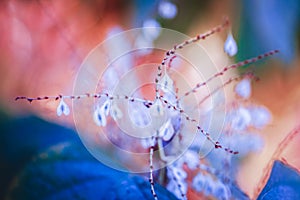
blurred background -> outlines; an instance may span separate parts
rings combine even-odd
[[[203,44],[217,66],[222,66],[260,54],[273,49],[280,49],[280,54],[261,62],[255,63],[253,68],[261,80],[253,85],[252,101],[267,107],[272,114],[272,123],[260,132],[265,141],[265,145],[262,151],[247,157],[238,173],[238,183],[241,189],[251,196],[264,168],[278,145],[288,133],[300,123],[300,69],[299,48],[300,2],[296,0],[279,1],[267,0],[245,0],[241,1],[227,0],[222,1],[174,0],[131,0],[127,1],[117,0],[72,0],[56,1],[30,0],[26,1],[16,0],[2,0],[0,4],[0,104],[0,161],[0,198],[23,199],[17,194],[25,194],[25,197],[40,197],[42,192],[45,199],[60,198],[70,195],[75,198],[103,197],[98,187],[103,187],[103,182],[96,183],[92,189],[88,186],[92,177],[102,177],[106,175],[86,173],[86,177],[76,177],[78,173],[99,169],[97,162],[85,150],[74,130],[72,119],[56,117],[55,111],[57,104],[49,102],[14,102],[15,96],[27,96],[31,97],[47,95],[71,94],[78,69],[86,56],[95,46],[118,30],[124,30],[151,25],[172,29],[192,36],[205,31],[221,22],[224,16],[228,16],[231,22],[232,32],[238,44],[238,53],[233,59],[228,59],[223,52],[222,42],[226,37],[226,33],[216,36]],[[288,145],[281,156],[291,165],[300,170],[299,146],[300,136],[296,136]],[[60,182],[63,175],[61,171],[71,169],[65,176],[75,177],[76,181],[85,181],[86,185],[75,189],[74,180],[69,183]],[[43,185],[43,179],[38,179],[39,174],[32,173],[36,170],[41,172],[52,169],[53,177],[49,176],[53,184]],[[139,181],[134,181],[136,187],[145,188]],[[86,192],[86,196],[80,196],[86,187],[92,190]],[[38,185],[48,190],[38,193]],[[60,190],[65,185],[73,190]],[[122,174],[124,180],[134,180]],[[115,173],[105,168],[106,174]],[[28,185],[28,177],[34,177]],[[242,73],[243,68],[234,73]],[[22,180],[27,184],[22,188]],[[28,194],[29,190],[34,190],[33,194]],[[60,146],[71,147],[66,150]],[[77,163],[87,163],[81,166]],[[114,187],[120,188],[120,184]]]

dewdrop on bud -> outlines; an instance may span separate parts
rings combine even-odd
[[[57,108],[57,115],[60,116],[63,114],[67,116],[68,114],[69,116],[70,111],[69,107],[64,101],[62,97],[61,100]]]
[[[188,185],[186,181],[184,180],[179,180],[181,181],[176,180],[176,182],[174,179],[170,179],[169,183],[167,184],[166,188],[171,192],[179,199],[187,199],[186,196],[187,191],[188,189]]]
[[[140,127],[144,127],[148,126],[151,122],[151,117],[148,109],[143,105],[138,103],[134,103],[130,102],[129,105],[129,110],[132,111],[128,113],[129,115],[130,120],[135,126]]]
[[[111,109],[110,114],[112,118],[116,121],[117,119],[121,119],[123,117],[123,113],[122,112],[116,104],[113,104],[111,107]]]
[[[161,26],[158,21],[157,21],[153,19],[149,19],[143,22],[143,30],[142,30],[144,35],[147,40],[152,41],[156,39],[160,34],[161,30]]]
[[[169,141],[173,136],[175,132],[173,127],[171,123],[171,122],[170,118],[166,123],[162,125],[162,126],[159,130],[159,137],[163,137],[161,138],[165,141]]]
[[[166,1],[163,1],[159,3],[158,10],[159,15],[163,18],[168,19],[173,19],[177,14],[177,9],[176,5],[170,2]]]
[[[107,117],[110,111],[110,101],[108,100],[107,99],[101,107],[97,106],[95,111],[94,114],[93,119],[94,117],[94,122],[99,126],[104,126],[102,127],[106,126],[107,122],[106,117],[106,115]]]
[[[224,51],[231,57],[235,55],[236,55],[236,54],[238,50],[236,42],[233,37],[232,33],[230,32],[228,35],[224,45]]]
[[[173,85],[173,80],[167,75],[169,74],[165,74],[161,80],[160,82],[161,88],[164,92],[169,92],[174,90]]]
[[[230,120],[231,122],[232,128],[236,130],[244,130],[250,125],[251,121],[251,114],[248,109],[247,109],[243,107],[239,107],[238,109],[234,111]]]
[[[156,141],[155,138],[156,137],[152,137],[150,138],[145,138],[141,139],[141,144],[143,147],[143,148],[147,149],[151,147],[151,146],[155,146]]]
[[[160,99],[156,99],[154,103],[151,108],[151,114],[154,116],[163,116],[164,112],[164,108]]]
[[[204,177],[206,177],[204,185],[204,187],[203,191],[206,196],[212,195],[214,190],[215,183],[211,176],[207,175]]]
[[[108,116],[110,109],[110,100],[106,100],[103,105],[102,104],[101,111],[102,109],[104,113],[107,117]]]
[[[258,106],[260,107],[255,107],[250,109],[251,119],[251,123],[254,127],[259,129],[264,127],[271,122],[272,116],[269,110],[266,108],[262,106]]]
[[[182,168],[171,166],[170,166],[167,168],[173,172],[173,175],[178,181],[183,180],[187,178],[187,174]]]
[[[213,195],[214,197],[218,197],[218,199],[225,200],[231,199],[231,193],[229,188],[223,183],[219,181],[216,181],[215,185],[214,183]]]
[[[177,197],[183,199],[187,199],[185,198],[184,198],[187,192],[188,187],[187,182],[185,179],[187,178],[187,173],[180,167],[171,166],[173,165],[167,167],[167,176],[170,180],[167,186],[167,189],[175,194]]]
[[[199,165],[199,154],[194,151],[190,150],[187,150],[185,154],[182,158],[184,162],[185,163],[186,163],[189,168],[189,169],[194,170],[196,170],[198,165]]]
[[[205,179],[206,179],[204,175],[202,173],[198,173],[193,179],[192,184],[192,186],[196,191],[201,192],[203,191],[205,184]]]
[[[101,126],[105,127],[107,123],[106,117],[104,112],[104,108],[103,110],[102,107],[97,106],[96,110],[94,112],[93,118],[95,123],[99,126]]]
[[[251,82],[249,78],[245,78],[236,85],[235,90],[236,94],[241,97],[245,99],[248,99],[251,95]]]

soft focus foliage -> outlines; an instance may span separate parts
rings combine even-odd
[[[2,170],[14,169],[19,172],[15,174],[6,174],[1,170],[1,199],[4,195],[10,199],[130,199],[134,198],[145,199],[152,199],[152,195],[149,189],[149,184],[148,180],[140,176],[128,174],[115,170],[103,165],[90,155],[78,139],[75,132],[45,122],[34,118],[14,120],[5,121],[7,125],[2,125],[2,131],[9,132],[10,141],[17,141],[13,144],[15,152],[11,152],[3,151],[10,144],[2,144],[2,155],[7,159],[2,161]],[[162,199],[176,199],[173,195],[158,185],[155,185],[157,192]],[[25,142],[21,139],[24,135],[21,134],[26,134],[26,138],[34,134],[33,140]],[[5,191],[6,188],[5,181],[12,181],[9,190]],[[15,127],[8,125],[12,123],[19,126]],[[33,126],[25,126],[30,122]],[[29,148],[32,152],[26,152]],[[16,158],[14,155],[20,155]],[[8,137],[3,135],[1,137]]]
[[[270,199],[275,200],[282,200],[280,199],[291,200],[300,199],[300,176],[299,171],[297,171],[289,166],[280,161],[275,161],[272,170],[270,177],[266,185],[262,191],[258,198],[260,200],[266,200]]]
[[[255,55],[258,51],[276,48],[280,49],[281,53],[277,56],[284,62],[284,67],[289,67],[292,62],[296,59],[297,49],[297,39],[299,43],[299,33],[300,15],[300,2],[296,0],[279,1],[267,0],[262,1],[258,0],[243,0],[241,17],[242,21],[241,26],[241,43],[240,47],[241,53],[239,57],[243,58],[247,55]]]

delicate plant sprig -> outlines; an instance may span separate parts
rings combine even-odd
[[[153,170],[154,166],[153,168],[153,159],[154,149],[155,141],[153,141],[157,138],[152,137],[151,139],[151,143],[149,157],[149,173],[150,171],[149,180],[151,188],[151,192],[155,200],[159,199],[158,198],[157,195],[155,191],[154,185]]]
[[[197,120],[190,117],[184,110],[179,108],[175,105],[174,105],[162,97],[164,96],[160,96],[159,99],[161,99],[165,105],[166,104],[168,107],[169,108],[179,112],[180,114],[184,116],[187,121],[194,123],[196,123],[196,127],[200,133],[204,135],[208,141],[209,141],[214,144],[215,149],[223,149],[227,152],[233,154],[238,154],[238,151],[235,151],[229,148],[222,145],[217,141],[215,141],[207,131],[206,131],[199,125]]]
[[[215,89],[206,96],[199,101],[198,105],[201,105],[202,104],[207,100],[213,95],[218,92],[218,91],[222,89],[233,82],[237,82],[240,81],[245,78],[254,79],[256,81],[257,81],[260,79],[254,75],[253,72],[249,72],[247,73],[246,73],[236,77],[230,78],[224,83],[220,86]]]
[[[159,100],[163,100],[164,103],[170,108],[174,109],[175,111],[179,111],[180,114],[185,116],[186,120],[192,122],[196,123],[198,120],[193,119],[182,109],[172,104],[165,99],[159,95],[158,83],[158,79],[156,77],[155,81],[156,93],[156,100],[153,102],[149,100],[145,100],[137,98],[130,97],[125,95],[123,96],[113,96],[107,93],[103,93],[93,94],[87,93],[83,95],[69,95],[65,96],[61,95],[55,96],[48,96],[32,98],[22,96],[16,97],[15,101],[16,100],[25,99],[30,102],[37,100],[44,100],[53,99],[57,100],[62,99],[57,110],[58,116],[62,112],[66,115],[70,114],[69,113],[67,105],[64,103],[63,99],[67,98],[72,99],[79,99],[83,98],[88,97],[98,98],[105,97],[111,101],[115,99],[124,99],[133,102],[142,102],[148,109],[153,105],[157,107],[158,114],[162,114],[161,111],[163,110],[162,105]],[[226,27],[230,23],[226,17],[223,24],[217,26],[206,33],[198,35],[184,42],[174,46],[171,50],[167,51],[166,55],[161,64],[159,65],[158,70],[157,77],[161,77],[162,73],[162,66],[165,66],[166,61],[171,57],[169,64],[170,66],[171,60],[175,58],[173,54],[174,54],[177,49],[181,49],[185,46],[191,44],[207,37],[217,32],[219,32]],[[279,52],[278,50],[274,50],[258,56],[223,68],[222,70],[211,77],[204,82],[196,84],[196,86],[188,91],[183,96],[178,99],[181,100],[185,97],[192,93],[196,92],[200,87],[206,85],[210,81],[219,76],[222,76],[226,71],[230,69],[234,69],[257,61],[264,58],[272,55]],[[209,133],[204,130],[197,124],[197,128],[206,138],[206,139],[213,143],[216,149],[220,148],[225,150],[227,152],[235,154],[238,154],[238,152],[222,146],[218,141],[214,141],[211,137]],[[106,125],[106,123],[103,123],[104,117],[100,112],[107,112],[95,109],[98,113],[97,117],[93,117],[98,125]],[[226,84],[228,84],[234,80],[229,79]],[[97,121],[97,119],[103,122]]]
[[[262,59],[273,55],[279,52],[278,50],[273,50],[268,52],[267,52],[256,57],[251,58],[244,61],[242,61],[232,65],[224,67],[221,71],[215,74],[209,78],[205,81],[201,83],[196,84],[196,86],[190,90],[185,93],[184,95],[179,98],[180,101],[184,98],[193,93],[197,92],[198,89],[203,86],[207,85],[208,83],[209,82],[218,77],[224,75],[225,72],[229,70],[234,69],[245,66],[245,65],[249,64],[254,63]]]
[[[170,175],[169,174],[170,181],[174,181],[175,185],[176,183],[177,191],[179,191],[179,192],[181,199],[187,199],[186,194],[187,186],[184,181],[187,177],[187,175],[184,170],[181,169],[179,170],[171,165],[167,167],[168,172]]]
[[[278,52],[278,50],[270,51],[253,58],[248,59],[225,67],[220,71],[209,78],[205,81],[197,84],[194,88],[185,92],[183,96],[178,97],[178,88],[174,89],[176,84],[168,74],[168,68],[170,68],[173,61],[176,57],[176,51],[183,48],[188,45],[195,43],[223,30],[224,29],[229,26],[229,20],[225,18],[224,22],[203,34],[200,34],[175,46],[170,50],[166,52],[165,56],[162,61],[158,66],[155,81],[155,100],[148,100],[125,95],[112,95],[108,93],[88,93],[80,95],[63,95],[36,97],[34,98],[22,96],[18,96],[15,100],[27,100],[30,104],[34,101],[51,100],[60,101],[56,111],[58,116],[64,115],[68,115],[70,111],[69,107],[64,100],[66,99],[77,100],[85,98],[106,99],[102,105],[96,104],[93,116],[94,122],[99,126],[105,127],[107,124],[107,118],[109,114],[115,121],[123,117],[123,113],[114,102],[114,100],[122,100],[134,103],[141,103],[155,116],[164,116],[166,107],[170,111],[175,111],[176,117],[180,120],[179,127],[185,125],[181,122],[181,118],[194,125],[199,133],[201,134],[209,141],[213,144],[215,149],[222,149],[227,153],[234,155],[240,152],[231,149],[213,138],[210,133],[204,130],[199,121],[191,117],[181,106],[182,100],[189,95],[198,91],[203,86],[207,85],[210,81],[223,75],[226,71],[238,68],[270,56]],[[153,173],[154,167],[153,160],[153,156],[156,145],[160,153],[160,159],[166,163],[168,160],[163,152],[163,142],[168,142],[181,133],[180,128],[176,129],[174,125],[169,118],[164,124],[156,128],[155,136],[151,137],[149,145],[145,147],[149,149],[149,180],[151,187],[151,192],[155,200],[158,199],[154,186],[154,177]],[[248,73],[237,77],[231,78],[226,82],[214,90],[207,96],[202,99],[197,105],[201,104],[218,91],[233,82],[238,81],[246,77],[252,79],[256,77],[252,73]],[[225,43],[225,52],[230,56],[235,55],[237,49],[235,42],[231,33],[230,32]],[[186,191],[182,190],[183,184],[183,179],[176,176],[175,169],[169,167],[169,171],[180,192],[181,198],[186,199]],[[173,98],[169,99],[167,95],[171,95]]]
[[[181,49],[190,44],[198,42],[199,40],[203,40],[212,35],[215,33],[220,32],[229,25],[229,19],[226,17],[221,25],[219,25],[213,28],[207,32],[203,34],[199,34],[194,37],[179,44],[174,46],[173,48],[166,52],[165,56],[160,64],[157,69],[157,74],[155,80],[155,85],[156,99],[160,98],[159,97],[159,81],[162,75],[162,69],[166,67],[166,63],[170,58],[174,56],[175,52],[179,49]]]
[[[96,98],[94,99],[106,98],[110,100],[116,100],[114,99],[123,100],[127,100],[131,102],[141,102],[148,105],[151,105],[152,101],[133,97],[125,95],[114,95],[116,96],[111,95],[108,93],[85,93],[87,94],[77,95],[62,95],[60,94],[56,96],[50,96],[36,97],[32,98],[34,97],[19,96],[15,98],[16,101],[21,100],[26,100],[30,103],[34,102],[32,101],[50,100],[54,100],[56,101],[60,99],[77,99],[77,100],[85,98]]]

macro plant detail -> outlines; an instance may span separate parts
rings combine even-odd
[[[271,116],[267,108],[257,105],[249,100],[251,93],[251,82],[259,80],[251,70],[236,77],[231,77],[221,84],[209,91],[209,93],[196,100],[196,105],[189,105],[188,98],[202,92],[201,89],[206,87],[213,81],[223,76],[230,71],[256,62],[279,52],[278,50],[273,50],[237,63],[226,66],[204,80],[185,90],[181,89],[176,78],[171,70],[175,69],[175,61],[183,59],[179,52],[206,39],[215,34],[231,28],[227,17],[223,23],[202,34],[198,35],[173,46],[170,50],[166,51],[161,63],[157,66],[152,86],[147,89],[152,98],[146,98],[142,91],[137,94],[120,94],[111,89],[103,87],[100,92],[79,94],[35,97],[18,96],[15,100],[26,100],[30,103],[37,101],[58,101],[57,116],[68,116],[71,112],[68,100],[81,101],[88,99],[93,100],[92,112],[89,112],[94,124],[108,133],[107,129],[113,132],[108,134],[117,135],[121,132],[126,132],[122,127],[122,120],[126,120],[132,126],[144,131],[139,138],[134,138],[136,142],[133,146],[146,153],[148,162],[140,165],[147,165],[151,192],[154,199],[159,199],[155,189],[155,183],[157,182],[164,186],[176,196],[181,199],[187,199],[188,190],[193,190],[201,196],[222,199],[247,199],[246,195],[238,187],[235,181],[236,171],[240,160],[251,152],[258,150],[263,146],[263,140],[256,133],[270,122]],[[206,118],[219,106],[224,106],[227,112],[215,117],[224,119],[223,129],[219,136],[215,137],[206,127]],[[213,97],[235,82],[234,91],[236,98],[225,105],[217,105],[201,110]],[[224,45],[224,50],[228,56],[233,57],[237,52],[237,45],[230,30]],[[200,157],[202,149],[210,153]],[[190,130],[196,132],[195,136],[191,136]],[[112,128],[119,125],[121,130]],[[204,145],[203,141],[208,141],[209,145]],[[199,111],[200,116],[192,112]],[[130,108],[126,111],[125,104]],[[182,150],[181,146],[188,147]],[[118,75],[112,79],[118,79]],[[116,140],[121,139],[116,136]],[[135,132],[134,136],[139,135]]]

